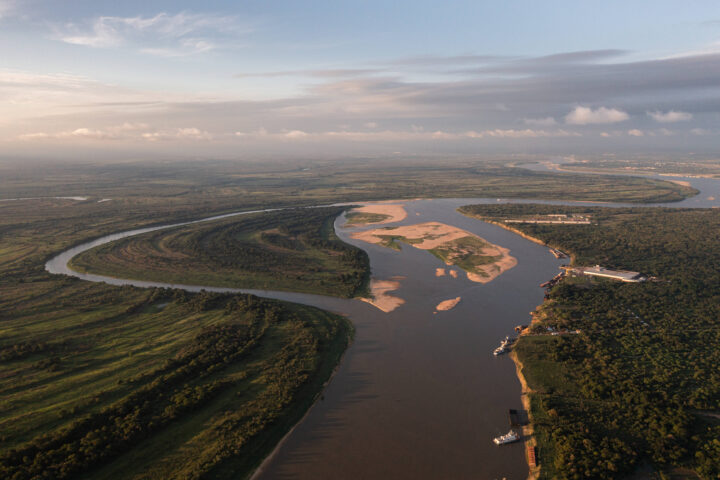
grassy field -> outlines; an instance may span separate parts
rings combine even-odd
[[[119,277],[167,282],[240,288],[255,288],[292,291],[347,297],[366,294],[369,275],[369,259],[364,251],[340,241],[334,232],[333,223],[344,207],[298,209],[255,214],[154,232],[113,242],[88,251],[73,259],[72,266],[76,270]]]
[[[608,479],[623,478],[642,468],[666,477],[716,479],[720,474],[720,421],[716,415],[720,414],[720,376],[717,366],[720,361],[720,276],[715,266],[720,262],[720,210],[700,209],[561,207],[542,205],[476,205],[461,208],[462,213],[482,218],[499,220],[525,214],[567,213],[592,215],[593,225],[548,225],[516,224],[512,227],[572,254],[575,265],[597,264],[639,271],[656,276],[658,281],[628,284],[609,280],[566,279],[553,288],[535,318],[531,336],[522,336],[515,347],[528,384],[536,392],[531,395],[535,432],[539,445],[542,478],[574,479],[579,478]],[[546,327],[561,331],[581,330],[579,334],[548,336]]]

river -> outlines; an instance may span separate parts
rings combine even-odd
[[[148,228],[112,235],[75,247],[50,260],[45,267],[52,273],[71,275],[90,281],[103,281],[117,285],[154,286],[212,291],[243,292],[320,307],[347,315],[356,327],[356,336],[337,372],[320,399],[254,476],[258,479],[357,479],[380,478],[407,479],[524,479],[527,473],[522,442],[497,448],[491,438],[508,430],[507,408],[520,408],[520,387],[512,361],[506,357],[494,357],[491,352],[515,325],[529,323],[529,312],[542,302],[544,292],[538,285],[555,275],[563,261],[555,259],[546,248],[496,226],[465,217],[455,211],[459,206],[477,203],[496,203],[498,199],[437,199],[404,201],[408,217],[395,225],[407,225],[434,220],[462,228],[509,249],[519,264],[485,286],[463,278],[435,277],[435,269],[445,265],[427,252],[404,246],[400,252],[351,239],[343,216],[336,219],[335,230],[343,240],[368,251],[374,279],[400,278],[401,287],[393,293],[407,302],[388,314],[360,301],[296,293],[169,284],[120,279],[74,272],[66,264],[76,254],[106,242],[170,226]],[[717,206],[709,200],[699,201],[698,197],[714,196],[720,185],[715,179],[707,189],[705,180],[685,179],[702,191],[700,196],[667,206]],[[433,313],[438,302],[461,295],[462,301],[451,311]],[[509,200],[520,204],[531,200]],[[200,221],[229,217],[225,215]],[[549,201],[541,203],[568,204]]]

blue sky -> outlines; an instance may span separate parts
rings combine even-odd
[[[713,1],[580,2],[576,1],[440,2],[336,1],[152,2],[0,0],[0,123],[0,143],[6,153],[43,156],[88,151],[172,156],[179,153],[212,157],[241,157],[247,155],[365,154],[442,152],[543,151],[570,153],[590,148],[599,151],[714,151],[720,132],[720,3]]]

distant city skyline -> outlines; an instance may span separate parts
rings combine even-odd
[[[102,152],[110,156],[237,158],[259,156],[471,154],[475,153],[692,152],[717,153],[720,139],[720,4],[714,1],[672,2],[493,2],[459,1],[444,2],[190,1],[143,2],[0,0],[0,146],[3,158],[37,156],[63,159]]]

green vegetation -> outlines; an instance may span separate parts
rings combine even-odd
[[[34,285],[29,296],[25,284],[6,289],[10,298],[25,296],[23,313],[9,315],[3,320],[1,381],[2,397],[0,476],[10,479],[37,478],[60,479],[85,474],[85,478],[197,478],[232,465],[235,478],[245,477],[310,405],[347,345],[349,326],[342,318],[314,309],[244,295],[190,294],[181,291],[145,290],[90,284],[68,279],[48,291],[49,285]]]
[[[166,282],[244,288],[257,288],[315,293],[345,297],[366,294],[369,272],[369,261],[366,252],[341,241],[334,233],[333,222],[345,207],[297,209],[240,216],[213,222],[189,225],[127,238],[92,249],[74,258],[71,266],[77,270],[125,278],[131,278]]]
[[[428,251],[447,264],[457,266],[465,271],[486,277],[489,276],[485,271],[478,267],[496,262],[502,257],[496,256],[483,255],[484,250],[490,246],[488,243],[474,236],[469,236],[456,239],[429,250]]]
[[[351,162],[235,162],[205,161],[199,166],[197,162],[145,162],[117,164],[38,165],[26,162],[4,162],[0,167],[2,198],[62,195],[87,195],[94,201],[104,198],[114,199],[99,205],[107,209],[124,205],[124,211],[142,211],[160,221],[167,221],[169,208],[176,217],[198,211],[225,212],[240,208],[251,209],[275,206],[289,206],[325,205],[329,203],[427,197],[485,197],[563,199],[602,201],[645,202],[678,201],[697,194],[696,190],[668,182],[642,178],[581,174],[531,172],[527,170],[507,167],[499,163],[457,160],[451,164],[394,159],[392,163],[384,160],[355,160]]]
[[[350,327],[345,319],[313,308],[241,295],[226,295],[112,286],[47,274],[42,265],[51,254],[92,237],[153,222],[156,208],[167,215],[166,221],[181,220],[189,211],[159,202],[152,208],[136,207],[127,210],[105,203],[44,199],[0,204],[0,392],[0,478],[105,478],[242,478],[248,475],[308,408],[335,367],[348,342]],[[208,215],[199,205],[193,216]]]
[[[389,215],[376,213],[358,212],[351,212],[347,214],[346,213],[347,225],[362,225],[366,224],[379,223],[388,219],[392,217]]]
[[[503,219],[521,214],[590,213],[598,225],[512,225],[519,230],[573,254],[575,263],[608,265],[657,275],[660,281],[629,284],[603,280],[563,281],[553,288],[537,316],[532,330],[538,334],[550,327],[561,330],[582,330],[578,335],[524,335],[515,347],[529,385],[536,392],[530,396],[542,466],[542,477],[566,479],[595,478],[607,479],[625,476],[647,461],[664,473],[690,468],[703,478],[714,479],[720,475],[720,422],[716,416],[720,411],[720,276],[716,267],[720,261],[720,210],[558,207],[543,205],[479,205],[463,207],[462,212],[482,218]]]
[[[410,245],[418,244],[423,242],[423,239],[416,238],[412,239],[399,235],[384,235],[378,234],[377,237],[383,239],[378,244],[382,246],[396,250],[401,250],[401,246],[400,243],[404,243]],[[389,231],[396,227],[388,227],[387,230]]]
[[[54,254],[87,240],[123,230],[196,219],[215,214],[255,209],[422,196],[509,196],[626,201],[672,201],[694,194],[692,190],[665,182],[583,175],[534,174],[491,164],[460,163],[456,166],[400,163],[393,166],[361,161],[346,165],[218,162],[154,162],[111,164],[43,164],[5,161],[0,166],[0,198],[88,195],[88,201],[42,199],[0,202],[0,470],[3,478],[239,478],[246,476],[308,407],[331,372],[347,342],[349,327],[343,319],[319,310],[245,296],[199,294],[94,284],[45,273],[44,262]],[[228,258],[213,257],[225,274],[234,267],[233,237],[257,244],[260,255],[273,255],[279,250],[297,260],[316,249],[307,230],[244,229],[229,220],[165,232],[180,240],[186,231],[228,247]],[[338,281],[338,295],[357,293],[357,277]],[[343,257],[328,229],[322,230],[329,251]],[[359,270],[353,259],[338,261]],[[263,222],[261,215],[246,220]],[[228,229],[212,231],[222,224]]]
[[[656,174],[667,175],[720,177],[720,168],[716,157],[697,157],[691,156],[687,158],[659,158],[656,154],[651,157],[636,156],[631,158],[611,158],[596,158],[581,162],[563,164],[561,168],[566,171],[582,173],[587,172],[596,172],[602,174]]]

